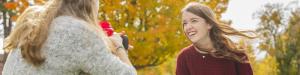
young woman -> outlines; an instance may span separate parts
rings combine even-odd
[[[3,75],[78,75],[81,73],[85,73],[91,75],[136,75],[136,71],[129,60],[121,42],[122,41],[119,35],[114,35],[114,37],[110,38],[107,37],[97,23],[97,14],[99,2],[98,0],[49,0],[48,3],[43,6],[35,7],[30,8],[23,13],[18,19],[14,30],[5,41],[5,50],[11,50],[4,67]]]
[[[208,7],[195,2],[191,2],[186,7],[182,9],[182,15],[183,29],[185,34],[188,38],[193,44],[183,49],[179,56],[178,55],[177,62],[176,75],[252,75],[252,70],[250,64],[246,61],[248,60],[245,54],[237,48],[231,40],[226,36],[231,35],[237,35],[252,38],[233,28],[228,25],[218,22],[212,10]]]

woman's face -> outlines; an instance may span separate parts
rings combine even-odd
[[[185,34],[191,41],[192,42],[194,43],[199,42],[204,39],[207,38],[209,38],[209,33],[208,35],[210,28],[211,30],[211,25],[207,24],[205,20],[202,18],[192,13],[185,11],[182,14],[182,21],[183,29]]]

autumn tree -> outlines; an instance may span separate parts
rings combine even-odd
[[[186,46],[190,44],[190,42],[186,38],[182,32],[181,23],[181,18],[180,14],[181,8],[189,2],[193,1],[197,1],[210,7],[214,10],[218,19],[220,20],[221,14],[225,12],[228,4],[228,0],[168,0],[100,0],[99,17],[100,19],[109,21],[114,27],[117,31],[126,31],[129,37],[130,43],[134,46],[133,50],[129,52],[129,56],[133,63],[136,68],[139,69],[147,67],[160,65],[164,62],[169,58],[174,56],[181,49]],[[1,3],[3,8],[1,8],[1,12],[6,15],[4,20],[10,21],[10,24],[4,23],[3,26],[10,26],[6,32],[5,36],[7,36],[11,30],[13,20],[16,20],[17,16],[21,14],[27,7],[31,5],[42,4],[48,0],[6,0]],[[11,4],[8,8],[3,6]]]
[[[300,48],[300,29],[299,31],[300,27],[300,8],[296,9],[296,10],[291,12],[292,15],[291,16],[289,20],[288,26],[289,25],[286,31],[283,36],[287,36],[283,38],[285,39],[283,40],[285,40],[287,44],[285,46],[287,49],[286,55],[287,53],[287,59],[288,57],[290,61],[290,65],[287,66],[290,66],[289,71],[288,75],[289,74],[292,75],[292,74],[296,75],[300,75],[300,50],[299,52]]]
[[[263,50],[267,51],[269,55],[275,58],[278,65],[277,68],[279,69],[278,74],[281,75],[299,75],[299,71],[296,67],[300,68],[298,59],[300,51],[299,52],[300,47],[296,47],[300,45],[298,40],[300,39],[299,36],[299,20],[300,22],[299,15],[299,8],[298,11],[290,11],[289,7],[286,7],[281,4],[267,4],[261,11],[256,14],[258,16],[256,17],[260,19],[259,27],[257,30],[261,35],[261,39],[264,41],[260,43],[260,49]],[[288,15],[291,14],[293,15]]]
[[[129,38],[130,42],[135,48],[131,51],[129,53],[130,58],[136,68],[139,69],[147,67],[156,66],[161,64],[169,58],[174,57],[175,53],[176,53],[186,46],[190,44],[190,43],[186,38],[182,32],[181,23],[181,15],[180,13],[182,8],[189,2],[193,1],[197,1],[210,7],[216,12],[218,19],[222,16],[220,15],[225,12],[228,4],[228,0],[199,0],[201,1],[195,0],[101,0],[100,5],[99,18],[102,20],[106,20],[110,22],[114,27],[118,31],[126,31]]]

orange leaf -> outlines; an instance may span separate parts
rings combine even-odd
[[[13,15],[15,16],[11,16],[10,18],[12,21],[16,21],[18,17],[19,16]]]
[[[29,6],[29,2],[26,0],[20,0],[21,4],[22,3],[24,7],[28,7]]]
[[[16,2],[8,2],[4,4],[5,8],[9,9],[10,10],[16,9],[18,5]]]
[[[45,1],[43,0],[34,0],[34,3],[37,4],[44,4]]]
[[[20,13],[24,12],[27,7],[20,7],[19,11]]]

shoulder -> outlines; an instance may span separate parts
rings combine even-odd
[[[59,16],[55,18],[54,18],[51,24],[55,26],[65,27],[70,28],[84,28],[87,26],[84,24],[89,24],[87,22],[78,18],[71,16]]]
[[[244,52],[246,51],[242,51],[232,52],[231,50],[232,53],[241,58],[246,59],[248,58],[247,55],[248,54]]]
[[[92,28],[91,25],[88,24],[91,24],[81,19],[71,16],[59,16],[52,20],[52,21],[50,25],[49,32],[49,37],[72,37],[72,39],[90,39],[88,40],[81,40],[84,41],[89,41],[94,40],[103,41],[103,37],[102,37],[101,33],[100,33],[95,29],[97,28]],[[102,40],[98,40],[101,39],[102,39]],[[70,40],[69,38],[68,40]]]
[[[83,34],[85,33],[89,33],[86,23],[86,22],[79,19],[77,19],[71,16],[59,16],[55,18],[54,18],[50,24],[49,29],[49,33],[48,38],[62,38],[62,37],[69,38],[68,40],[74,39],[78,39],[82,38],[87,35],[89,34]],[[55,40],[57,39],[53,39]],[[80,36],[81,35],[83,36]]]
[[[181,50],[177,58],[179,60],[183,59],[188,55],[192,54],[194,52],[192,52],[194,48],[193,49],[193,45],[190,45],[182,49]]]
[[[240,51],[232,52],[231,50],[231,53],[235,55],[235,56],[239,58],[243,61],[248,63],[249,61],[249,59],[247,53],[243,52],[245,51]]]
[[[57,32],[63,32],[60,34],[63,34],[68,33],[68,34],[72,33],[76,34],[83,33],[94,33],[91,29],[88,24],[89,24],[89,23],[85,21],[75,17],[71,16],[59,16],[55,18],[54,18],[51,23],[50,26],[50,33],[51,31],[54,32],[52,31]]]

